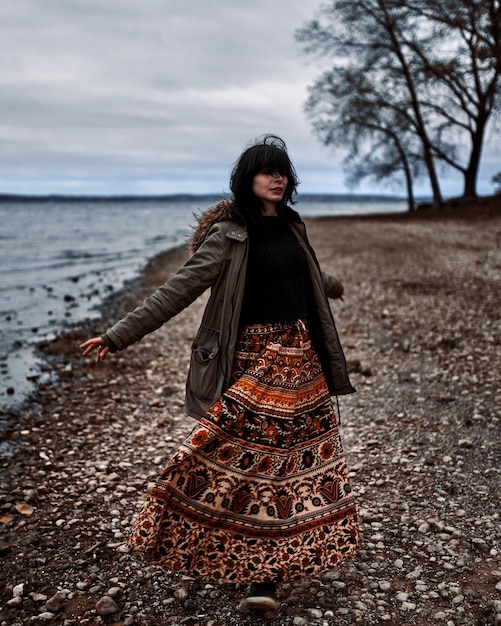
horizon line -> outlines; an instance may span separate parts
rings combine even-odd
[[[198,194],[190,193],[155,194],[79,194],[57,193],[34,194],[14,193],[0,193],[0,202],[16,200],[33,201],[49,201],[54,200],[63,201],[171,201],[205,199],[229,199],[229,195],[214,193],[202,193]],[[298,201],[302,198],[312,200],[335,199],[360,199],[371,200],[400,201],[405,202],[406,198],[398,195],[362,193],[345,193],[317,192],[313,193],[297,193]]]

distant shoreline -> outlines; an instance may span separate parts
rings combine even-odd
[[[0,193],[0,202],[10,202],[14,201],[33,202],[108,202],[173,202],[197,200],[213,201],[215,202],[225,197],[225,194],[176,194],[154,195],[77,195],[55,194],[37,195]],[[298,201],[319,202],[406,202],[405,198],[400,196],[369,194],[302,194],[298,195]],[[420,198],[424,202],[427,198]]]

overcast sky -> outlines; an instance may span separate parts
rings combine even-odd
[[[320,71],[318,62],[304,56],[294,38],[294,31],[314,15],[321,1],[317,0],[35,0],[0,0],[0,192],[137,194],[146,193],[226,193],[231,165],[251,139],[269,131],[285,138],[302,182],[300,192],[346,192],[341,164],[343,154],[321,146],[302,110],[308,87]],[[500,169],[493,145],[486,145],[479,181],[479,193],[492,193],[491,177]],[[461,178],[441,179],[445,196],[461,193]],[[354,191],[405,193],[384,184],[379,189],[368,184]],[[427,187],[418,187],[418,193],[427,193]]]

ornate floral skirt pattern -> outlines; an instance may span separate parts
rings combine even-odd
[[[238,582],[286,580],[309,577],[338,564],[356,551],[358,542],[358,521],[336,418],[323,373],[305,325],[300,322],[246,326],[241,335],[235,358],[232,384],[189,435],[157,480],[134,524],[128,543],[133,550],[144,552],[151,561],[202,580],[216,582]]]

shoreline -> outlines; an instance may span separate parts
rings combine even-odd
[[[111,299],[103,292],[104,299],[88,308],[89,293],[67,290],[58,296],[64,302],[66,318],[61,318],[58,325],[51,309],[43,320],[32,322],[33,327],[28,335],[20,340],[15,341],[16,349],[5,353],[5,358],[2,362],[2,373],[6,375],[0,400],[0,429],[3,413],[18,409],[29,403],[36,393],[36,383],[48,383],[47,367],[43,357],[43,347],[55,337],[78,328],[92,327],[90,320],[102,317],[111,321],[117,317],[113,312],[123,293],[133,293],[141,283],[142,275],[148,271],[148,264],[154,262],[156,257],[162,259],[167,250],[159,253],[145,262],[141,268],[137,269],[133,278],[128,280],[114,293],[112,284],[97,286],[110,291]],[[326,219],[382,220],[387,219],[430,219],[450,217],[465,219],[471,211],[461,206],[456,206],[458,201],[451,201],[448,205],[438,212],[429,209],[422,209],[411,212],[395,212],[331,216],[303,216],[305,220]],[[499,209],[501,195],[478,198],[478,205],[475,210],[476,218],[483,214],[487,217]],[[84,315],[78,315],[79,308],[83,308]],[[71,283],[78,284],[78,280],[71,278]],[[76,314],[78,319],[72,321],[71,316]],[[12,376],[11,368],[14,368],[15,376]],[[152,288],[157,285],[153,281]],[[174,247],[183,247],[175,244]]]
[[[343,441],[360,510],[362,541],[361,555],[316,580],[281,586],[278,595],[286,608],[271,624],[291,626],[298,615],[309,623],[346,624],[368,619],[372,624],[405,623],[423,626],[434,621],[494,624],[501,574],[499,556],[500,418],[498,399],[499,339],[496,328],[499,305],[501,214],[491,209],[476,214],[463,210],[449,215],[425,211],[398,215],[306,218],[308,230],[322,267],[344,279],[346,304],[332,304],[357,395],[341,399]],[[2,530],[0,552],[9,566],[2,571],[4,624],[21,624],[49,611],[53,624],[174,624],[201,614],[199,624],[227,625],[230,610],[234,625],[250,626],[253,620],[232,614],[243,587],[208,589],[157,568],[141,566],[119,547],[147,488],[194,423],[183,415],[184,383],[189,350],[204,304],[204,296],[160,330],[99,365],[79,357],[78,342],[106,330],[106,320],[117,319],[176,270],[187,256],[184,246],[153,256],[137,279],[102,302],[103,320],[90,320],[88,328],[75,328],[42,346],[49,363],[61,375],[58,383],[45,385],[15,416],[19,423],[5,435],[14,456],[1,459],[5,476],[0,495]],[[100,616],[96,604],[105,596],[113,597],[116,607],[113,617]],[[22,595],[13,595],[14,586],[22,584]]]
[[[95,306],[96,316],[84,318],[74,322],[67,322],[53,338],[36,340],[31,346],[35,358],[41,357],[38,374],[29,378],[40,378],[50,370],[49,357],[55,358],[51,345],[67,335],[69,336],[83,331],[96,334],[102,333],[103,322],[111,324],[118,320],[167,279],[187,259],[186,244],[180,244],[160,252],[148,259],[144,265],[133,278],[126,280],[120,288],[107,294],[103,300]],[[326,221],[383,222],[423,220],[427,221],[448,219],[461,220],[481,220],[494,218],[501,210],[501,193],[499,197],[492,196],[479,199],[479,205],[474,208],[460,206],[455,201],[437,212],[429,207],[401,213],[374,213],[363,215],[331,215],[311,217],[304,217],[305,222]],[[11,414],[28,409],[31,403],[36,400],[37,387],[18,401],[13,401],[0,406],[0,432]],[[42,388],[58,382],[49,378],[40,383]]]

